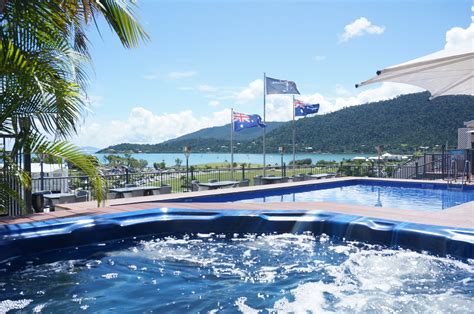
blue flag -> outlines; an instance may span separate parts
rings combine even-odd
[[[233,115],[233,123],[234,131],[239,131],[246,128],[259,127],[266,127],[266,126],[262,121],[261,117],[260,116],[256,114],[252,115],[248,115],[241,113],[234,112]]]
[[[306,116],[306,115],[318,113],[320,105],[318,104],[307,104],[300,100],[296,99],[295,100],[294,104],[295,116]]]
[[[291,81],[274,79],[272,78],[266,77],[266,93],[267,95],[274,94],[300,94],[298,90],[295,82]]]

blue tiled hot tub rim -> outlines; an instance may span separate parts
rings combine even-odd
[[[360,241],[410,249],[418,251],[427,251],[433,254],[443,256],[448,255],[463,258],[474,258],[474,229],[434,226],[363,217],[324,211],[284,210],[222,210],[218,209],[204,210],[165,208],[155,208],[130,212],[56,219],[39,222],[7,225],[0,226],[0,261],[44,251],[72,247],[137,236],[171,234],[222,233],[226,234],[263,233],[298,233],[309,231],[316,235],[325,234],[343,239]]]

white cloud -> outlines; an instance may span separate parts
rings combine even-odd
[[[85,101],[89,108],[94,108],[99,107],[103,105],[103,97],[99,95],[87,95],[87,97]]]
[[[177,88],[178,90],[185,91],[191,91],[195,89],[194,87],[186,86],[181,86]]]
[[[365,17],[361,17],[344,27],[344,34],[340,35],[339,42],[347,42],[349,39],[367,34],[374,34],[381,35],[385,30],[385,26],[379,26],[374,24]]]
[[[248,86],[239,92],[238,91],[235,95],[236,100],[242,103],[246,103],[251,102],[255,100],[259,97],[263,97],[263,81],[262,79],[258,79],[253,81],[248,85]]]
[[[446,43],[444,49],[452,53],[459,52],[474,51],[474,23],[472,23],[465,29],[458,27],[454,27],[446,32]]]
[[[354,95],[353,93],[339,85],[336,88],[336,94],[339,89],[340,94],[335,97],[326,97],[319,93],[309,94],[303,94],[295,97],[307,103],[320,104],[320,114],[324,114],[336,111],[346,107],[359,105],[367,103],[391,99],[401,95],[423,91],[422,89],[414,86],[396,83],[383,83],[379,87],[362,91]],[[273,95],[267,98],[267,121],[287,121],[292,119],[292,101],[290,96],[280,95]]]
[[[194,71],[173,71],[168,74],[168,77],[172,79],[176,79],[187,78],[195,76],[198,73]]]
[[[157,143],[205,128],[228,123],[230,109],[217,110],[211,114],[204,116],[199,116],[191,110],[187,110],[175,113],[169,113],[157,114],[143,107],[134,107],[128,117],[122,120],[115,120],[98,123],[87,123],[80,128],[79,135],[72,141],[80,146],[87,146],[104,147],[115,144],[127,142],[138,143]],[[417,92],[421,89],[407,85],[394,83],[384,83],[378,87],[362,91],[356,94],[340,85],[336,86],[336,97],[328,97],[319,93],[298,95],[297,98],[309,103],[317,103],[321,105],[320,113],[324,114],[338,110],[344,107],[359,105],[364,103],[390,99],[402,94]],[[292,117],[292,97],[288,95],[269,95],[266,100],[266,121],[289,121]],[[247,106],[243,105],[243,112],[261,114],[261,99],[263,92],[263,81],[259,79],[251,82],[246,88],[232,95],[233,100],[247,101]],[[216,108],[222,104],[217,99],[209,100],[209,105]]]
[[[342,108],[366,103],[392,99],[400,95],[418,92],[420,92],[424,90],[415,86],[397,83],[392,83],[384,82],[378,87],[370,89],[364,90],[360,92],[354,96],[344,97],[337,97],[333,102],[332,107],[333,111],[338,110]]]
[[[149,73],[145,75],[142,76],[143,79],[148,80],[155,80],[159,78],[159,72],[155,72],[157,71],[150,73]]]
[[[313,59],[314,61],[319,62],[324,61],[326,58],[326,56],[320,55],[316,55],[318,56],[314,56]]]
[[[99,123],[90,123],[82,126],[73,142],[80,146],[86,146],[105,147],[114,144],[129,142],[134,143],[157,143],[208,127],[227,124],[228,123],[230,112],[230,108],[215,112],[208,116],[196,116],[191,110],[187,110],[176,113],[166,113],[158,115],[149,110],[142,107],[134,107],[126,120],[115,120]]]
[[[336,89],[335,90],[337,95],[343,97],[347,97],[352,96],[352,92],[351,92],[341,85],[336,85]]]
[[[205,84],[203,84],[198,86],[198,90],[204,92],[213,92],[217,91],[217,88],[213,86]]]

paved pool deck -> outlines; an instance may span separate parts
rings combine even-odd
[[[415,182],[427,184],[439,183],[435,181],[369,178],[351,177],[338,178],[255,186],[204,191],[150,196],[108,200],[98,208],[96,202],[88,202],[58,205],[58,211],[47,213],[40,213],[17,217],[10,217],[0,218],[0,224],[9,224],[28,223],[53,219],[78,217],[88,215],[96,215],[125,212],[130,212],[161,207],[174,208],[182,208],[194,210],[300,210],[323,211],[403,222],[459,228],[467,228],[474,229],[474,201],[436,212],[429,212],[413,210],[404,210],[393,208],[385,208],[323,202],[302,202],[294,203],[290,202],[276,203],[201,203],[197,202],[177,203],[171,201],[177,199],[202,196],[212,196],[250,191],[256,191],[271,190],[284,187],[288,187],[323,184],[329,182],[340,182],[359,179],[378,181]]]

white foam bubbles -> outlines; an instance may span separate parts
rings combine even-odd
[[[23,309],[29,305],[33,300],[29,299],[12,300],[8,299],[6,300],[0,301],[0,312],[1,314],[6,313],[12,310],[19,310]]]

